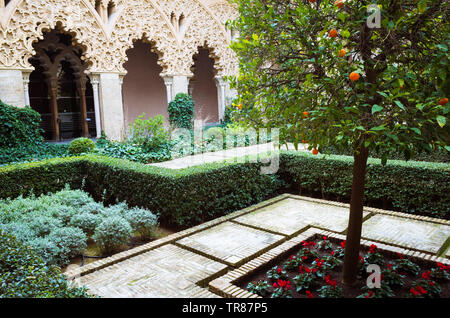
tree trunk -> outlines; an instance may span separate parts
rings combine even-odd
[[[345,285],[353,285],[356,283],[357,273],[357,267],[359,259],[360,242],[361,236],[363,213],[364,191],[366,170],[368,155],[368,149],[363,146],[360,149],[359,153],[355,152],[354,157],[353,175],[349,222],[344,255],[343,280],[342,280]]]

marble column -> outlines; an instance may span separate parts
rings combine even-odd
[[[173,77],[171,76],[164,76],[163,79],[166,87],[167,103],[170,103],[173,99],[172,93],[173,89]]]
[[[25,105],[28,106],[26,105],[30,106],[29,86],[30,78],[30,72],[25,72],[25,70],[22,74],[23,81],[24,93]]]
[[[93,90],[94,108],[95,114],[96,134],[96,138],[100,138],[102,129],[101,122],[100,102],[99,95],[99,88],[100,76],[97,74],[90,74],[90,79]]]
[[[116,140],[122,140],[124,136],[124,116],[122,94],[122,78],[124,77],[117,73],[100,73],[99,80],[99,95],[101,111],[103,115],[103,129],[109,139]]]
[[[219,76],[217,76],[216,78],[215,76],[217,90],[218,102],[218,108],[219,120],[221,123],[224,119],[226,100],[226,82],[223,77]]]

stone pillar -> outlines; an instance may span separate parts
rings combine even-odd
[[[122,77],[117,73],[101,73],[99,79],[100,84],[99,88],[100,94],[100,105],[103,116],[102,120],[103,124],[103,128],[108,138],[114,140],[122,140],[124,133],[124,118],[122,94]]]
[[[184,93],[188,94],[189,93],[188,89],[189,85],[189,78],[188,76],[176,75],[178,76],[173,76],[173,80],[172,93],[173,98],[179,93]]]
[[[8,70],[4,69],[0,71],[0,100],[5,103],[14,106],[20,107],[24,107],[25,103],[24,84],[21,70]]]
[[[219,76],[215,77],[216,82],[218,101],[218,108],[219,120],[221,123],[224,119],[225,111],[226,99],[225,101],[226,95],[226,82],[223,77]]]
[[[93,90],[94,108],[95,112],[96,130],[96,138],[100,138],[101,136],[101,129],[102,131],[101,120],[100,104],[99,93],[99,86],[100,76],[97,74],[92,74],[90,75],[90,79],[92,86]]]
[[[172,96],[173,86],[173,77],[171,76],[165,76],[163,77],[166,88],[167,99],[167,103],[170,103],[173,99],[174,96]]]
[[[24,93],[25,105],[28,106],[26,105],[30,106],[29,88],[30,76],[31,73],[29,72],[25,72],[25,70],[22,74],[23,81]]]

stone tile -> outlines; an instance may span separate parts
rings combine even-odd
[[[363,223],[362,236],[365,238],[384,242],[382,243],[391,244],[431,253],[436,254],[450,236],[450,226],[446,225],[404,218],[388,215],[376,214]]]
[[[278,202],[237,218],[234,220],[240,223],[286,235],[292,235],[303,229],[307,226],[312,226],[338,232],[342,232],[347,228],[348,224],[349,209],[348,208],[291,198],[287,198]],[[365,217],[368,213],[364,213]]]
[[[235,266],[264,251],[280,242],[284,237],[280,235],[273,234],[241,225],[229,222],[225,222],[214,227],[197,233],[188,237],[181,239],[175,243],[200,253],[222,261],[230,265]]]
[[[153,297],[175,298],[184,297],[192,297],[196,294],[202,294],[202,297],[208,297],[208,293],[205,289],[206,294],[200,293],[203,289],[195,284],[225,269],[225,265],[173,245],[165,245],[158,248],[89,274],[76,279],[76,283],[86,286],[90,292],[103,297],[140,297],[144,298]],[[211,293],[211,297],[216,296]]]

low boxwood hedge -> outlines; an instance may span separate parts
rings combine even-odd
[[[179,170],[174,170],[141,164],[119,159],[90,155],[48,160],[37,162],[0,167],[0,198],[16,197],[22,194],[26,195],[32,191],[35,195],[62,190],[67,183],[73,188],[85,188],[95,199],[110,203],[125,201],[131,206],[139,206],[160,214],[160,223],[185,227],[194,225],[227,214],[288,190],[296,193],[318,195],[330,199],[348,202],[350,197],[353,158],[344,156],[314,156],[308,153],[282,152],[280,159],[280,169],[276,175],[260,175],[260,163],[237,163],[227,162],[207,164]],[[404,212],[444,218],[449,218],[450,200],[448,195],[450,182],[450,164],[416,162],[390,161],[383,167],[379,159],[369,159],[365,205],[397,210]]]
[[[390,160],[384,167],[379,159],[369,158],[367,172],[365,192],[365,205],[404,212],[448,219],[450,215],[450,164],[426,162]],[[349,202],[351,193],[353,158],[349,156],[327,155],[321,155],[315,156],[308,153],[283,152],[281,156],[279,173],[286,182],[290,183],[295,190],[304,194],[314,194],[327,199]]]

